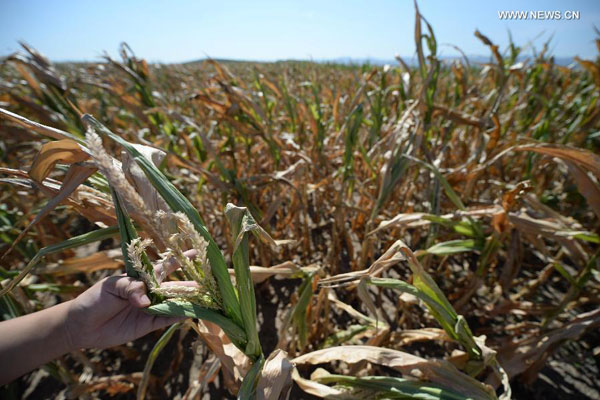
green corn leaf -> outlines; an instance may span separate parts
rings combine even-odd
[[[165,330],[152,349],[146,361],[143,373],[142,378],[138,386],[137,397],[138,400],[143,400],[145,397],[146,391],[151,374],[152,368],[158,356],[171,339],[173,335],[182,325],[182,323],[175,323]]]
[[[479,236],[480,233],[476,226],[474,221],[472,220],[463,220],[454,225],[453,228],[456,232],[462,235],[470,237],[475,237]]]
[[[494,232],[487,238],[481,250],[481,254],[478,261],[478,265],[476,273],[478,276],[483,277],[487,274],[488,266],[490,262],[500,248],[502,244],[498,233]]]
[[[455,331],[455,327],[457,316],[455,312],[447,310],[444,306],[439,303],[433,298],[416,287],[403,281],[389,278],[369,278],[366,282],[373,285],[392,289],[415,296],[423,302],[437,321],[453,339],[458,340],[458,336]]]
[[[445,194],[457,208],[463,211],[466,209],[462,201],[458,195],[453,189],[449,183],[436,166],[408,155],[403,156],[423,166],[432,171],[435,176],[441,184],[444,189]]]
[[[220,250],[205,226],[198,212],[189,201],[175,187],[153,163],[142,155],[132,144],[112,132],[90,115],[86,114],[81,118],[86,124],[94,129],[100,134],[108,137],[121,145],[137,163],[144,172],[150,182],[174,212],[183,212],[190,220],[196,229],[209,243],[207,253],[212,272],[217,282],[226,314],[231,317],[236,324],[243,326],[240,306],[236,292],[231,282],[225,260]]]
[[[300,346],[302,349],[307,343],[307,333],[306,318],[307,308],[314,293],[312,284],[314,273],[309,273],[297,291],[300,293],[298,302],[292,312],[291,316],[297,329]]]
[[[410,146],[406,145],[396,147],[390,159],[387,163],[385,171],[376,203],[370,215],[370,219],[373,219],[386,202],[396,186],[404,176],[405,172],[409,166],[408,158],[405,158],[405,153],[410,150]]]
[[[11,270],[7,270],[4,268],[0,266],[0,279],[4,280],[5,279],[13,278],[19,274],[19,272],[17,271]]]
[[[429,214],[422,217],[422,218],[441,225],[447,228],[451,228],[456,232],[462,235],[469,237],[477,237],[479,233],[477,227],[474,226],[474,221],[470,219],[465,219],[457,221],[446,217]]]
[[[47,255],[59,252],[109,238],[118,234],[120,230],[116,226],[114,227],[104,228],[71,238],[59,243],[42,248],[30,261],[24,269],[20,272],[18,276],[11,281],[7,286],[0,291],[0,297],[3,296],[11,290]]]
[[[260,378],[262,369],[264,365],[265,361],[264,357],[261,355],[254,363],[244,378],[237,397],[238,400],[247,400],[254,399],[256,394],[256,389],[259,377]]]
[[[247,341],[246,332],[229,318],[214,310],[205,308],[200,305],[184,301],[167,300],[161,303],[149,306],[146,310],[151,314],[165,316],[174,316],[203,319],[217,324],[226,334],[229,338],[240,350],[244,351],[246,347]]]
[[[457,221],[455,221],[450,218],[448,218],[436,215],[431,214],[427,214],[422,217],[425,220],[431,221],[431,222],[439,224],[447,228],[453,228],[457,223]]]
[[[55,293],[78,293],[81,291],[81,287],[73,285],[63,285],[52,283],[38,283],[34,284],[30,284],[23,287],[28,291],[35,291]]]
[[[476,241],[472,239],[466,239],[464,240],[454,240],[438,243],[434,245],[427,249],[427,253],[438,255],[446,255],[477,250],[481,249],[476,245]]]
[[[234,245],[233,248],[233,262],[240,305],[244,327],[248,338],[248,342],[245,354],[254,357],[258,357],[262,352],[258,335],[255,298],[254,288],[249,266],[249,248],[248,237],[251,232],[256,234],[270,242],[274,243],[268,234],[257,224],[247,208],[243,207],[238,207],[230,203],[226,207],[225,213],[231,228]]]
[[[111,188],[111,193],[115,209],[115,213],[117,217],[117,221],[121,238],[121,248],[126,269],[127,276],[137,279],[140,279],[139,273],[134,268],[128,255],[127,246],[133,239],[137,238],[137,233],[131,222],[131,221],[125,209],[121,206],[119,198],[115,191]]]
[[[481,349],[477,346],[472,333],[466,321],[463,317],[457,314],[444,295],[439,296],[432,288],[424,283],[427,280],[419,279],[414,275],[415,286],[399,280],[388,278],[369,278],[366,282],[374,285],[394,289],[411,294],[423,301],[431,313],[438,322],[450,337],[462,344],[471,356],[477,359],[481,358]],[[436,284],[435,288],[439,289]]]
[[[376,398],[411,398],[423,400],[459,400],[474,399],[435,384],[397,377],[375,376],[355,377],[342,375],[328,374],[317,379],[321,383],[334,383],[345,386],[370,390],[377,392]]]
[[[566,270],[562,264],[558,262],[554,262],[552,265],[564,278],[568,280],[571,285],[576,285],[576,281],[574,277]]]
[[[353,170],[354,150],[358,141],[358,132],[362,123],[363,117],[363,107],[360,103],[350,114],[346,123],[345,147],[344,160],[344,181],[351,177]]]
[[[582,231],[558,231],[555,233],[557,236],[561,236],[569,238],[574,238],[596,244],[600,244],[600,236],[592,232]]]
[[[20,309],[16,303],[11,296],[2,296],[0,299],[0,320],[4,321],[10,319],[19,317],[22,313]]]
[[[121,238],[121,248],[126,268],[126,275],[135,279],[140,279],[139,273],[134,268],[129,258],[128,247],[132,240],[138,237],[137,232],[133,224],[124,207],[121,206],[121,201],[118,195],[111,187],[111,191]],[[148,277],[153,280],[154,285],[158,287],[158,282],[155,277],[154,268],[146,252],[142,252],[142,260],[143,266]],[[163,299],[154,293],[149,292],[148,295],[153,302],[160,301]]]
[[[352,324],[347,329],[339,331],[327,337],[320,348],[325,348],[335,346],[347,342],[357,335],[366,331],[371,327],[367,325]]]
[[[451,329],[454,332],[453,337],[458,337],[458,341],[463,345],[471,357],[478,360],[481,359],[482,353],[480,348],[476,343],[470,330],[464,319],[460,320],[456,312],[444,294],[434,280],[426,271],[412,252],[403,252],[407,259],[413,275],[413,283],[416,288],[430,297],[451,316],[454,323]],[[460,327],[461,332],[460,336],[457,332]]]

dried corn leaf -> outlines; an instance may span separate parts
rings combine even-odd
[[[296,365],[309,364],[314,365],[338,361],[342,361],[352,364],[365,360],[369,362],[398,370],[404,375],[412,376],[421,380],[431,381],[474,399],[495,399],[496,395],[492,388],[459,371],[451,363],[441,360],[429,360],[396,350],[371,346],[338,346],[308,353],[295,358],[291,361]]]
[[[121,154],[122,158],[122,170],[127,178],[141,196],[149,210],[153,212],[161,210],[166,212],[170,210],[167,204],[147,178],[143,171],[137,164],[132,156],[124,150]],[[156,167],[160,166],[167,154],[162,150],[149,146],[134,144],[133,146],[146,158],[152,162]]]
[[[81,145],[72,140],[64,139],[44,144],[34,160],[29,173],[32,178],[38,182],[42,182],[50,173],[57,163],[67,164],[71,164],[84,161],[90,157]]]
[[[522,146],[516,147],[514,151],[531,151],[551,156],[560,158],[564,160],[569,161],[591,172],[600,180],[600,156],[585,149],[569,147],[570,146],[555,144],[539,144],[541,145]]]
[[[600,220],[600,188],[597,182],[594,182],[587,174],[585,170],[580,167],[575,163],[570,161],[566,161],[569,171],[573,177],[580,193],[585,197],[589,205]]]
[[[2,108],[0,108],[0,116],[1,116],[25,128],[28,128],[42,135],[50,137],[59,140],[63,139],[67,139],[76,140],[74,136],[67,132],[35,122],[16,114]]]
[[[257,386],[256,395],[258,400],[284,400],[288,399],[292,386],[292,371],[294,366],[290,361],[286,352],[282,350],[277,349],[267,358],[263,367]]]
[[[68,258],[56,265],[50,265],[40,269],[40,273],[45,273],[57,276],[62,276],[80,273],[91,273],[100,270],[110,270],[121,269],[123,266],[122,257],[120,249],[112,249],[114,250],[101,251],[85,257]]]
[[[47,202],[40,212],[36,214],[35,218],[28,224],[26,228],[22,230],[6,252],[2,255],[1,259],[8,255],[34,225],[38,223],[55,208],[68,197],[84,182],[96,171],[96,169],[77,165],[72,165],[69,169],[60,189],[56,195]]]

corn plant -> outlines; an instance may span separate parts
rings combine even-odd
[[[154,313],[202,318],[167,329],[150,351],[142,378],[126,366],[118,373],[103,366],[90,377],[58,359],[48,370],[71,390],[96,394],[101,386],[118,393],[150,394],[155,390],[162,350],[172,345],[191,355],[182,338],[195,331],[211,352],[193,355],[200,369],[188,384],[174,384],[188,399],[202,393],[211,382],[245,396],[256,390],[258,397],[278,388],[320,396],[455,398],[492,398],[509,377],[514,391],[535,391],[538,372],[564,363],[584,374],[593,354],[594,331],[600,325],[598,276],[600,147],[600,64],[597,56],[563,65],[550,54],[551,42],[536,50],[511,37],[504,50],[483,29],[473,35],[489,49],[489,59],[479,64],[465,56],[451,60],[441,58],[443,40],[416,7],[414,17],[416,62],[385,66],[303,62],[257,63],[208,60],[176,65],[154,65],[136,57],[128,46],[122,45],[121,59],[81,64],[53,64],[30,46],[0,62],[0,189],[1,315],[11,318],[68,298],[124,265],[129,276],[146,281]],[[77,355],[77,366],[88,365],[90,356],[113,357],[91,351]],[[582,365],[569,363],[560,347],[581,355]],[[287,239],[276,251],[259,225],[273,237]],[[169,266],[171,282],[153,267],[161,262]],[[294,377],[276,380],[277,363]],[[174,367],[160,379],[179,380],[179,371]],[[235,356],[219,352],[218,340],[224,341]],[[102,242],[84,254],[76,247]],[[267,241],[250,241],[250,231]],[[117,349],[117,358],[127,357],[127,349]]]
[[[247,209],[229,204],[225,211],[230,227],[234,244],[232,257],[235,274],[235,288],[230,278],[223,255],[210,235],[198,213],[189,202],[150,161],[141,154],[134,146],[115,135],[87,114],[84,118],[89,127],[87,138],[88,146],[100,170],[106,177],[111,187],[122,240],[123,252],[128,275],[144,281],[153,297],[154,303],[148,310],[157,315],[194,317],[214,322],[221,327],[235,345],[254,361],[258,368],[250,370],[256,374],[242,387],[247,395],[251,394],[255,379],[264,360],[258,336],[254,290],[249,268],[249,234],[254,233],[266,239],[271,239],[256,223]],[[151,184],[171,209],[166,211],[158,210],[153,213],[136,192],[103,149],[100,137],[95,134],[96,130],[124,147],[138,164]],[[149,245],[164,245],[161,255],[163,263],[174,262],[179,264],[186,278],[196,283],[195,287],[173,285],[162,288],[159,283],[166,277],[156,275],[145,250]],[[151,239],[140,240],[123,204],[127,204],[141,215],[141,225],[147,228],[150,236],[158,240],[153,244]],[[188,259],[183,252],[191,250],[198,252],[193,260]],[[160,221],[163,230],[158,230],[154,221]]]

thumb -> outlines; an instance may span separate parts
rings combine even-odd
[[[106,279],[102,286],[103,291],[125,300],[128,300],[132,306],[139,308],[148,307],[151,303],[149,298],[146,294],[146,286],[142,281],[134,280],[133,278],[125,276],[114,276]]]

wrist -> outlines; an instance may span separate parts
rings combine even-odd
[[[71,334],[67,332],[67,326],[70,302],[66,302],[41,311],[4,321],[0,323],[0,367],[0,384],[6,383],[50,361],[67,353],[73,349],[71,345]]]
[[[60,356],[76,349],[73,343],[73,334],[69,327],[69,311],[72,301],[73,300],[61,303],[47,310],[51,312],[50,318],[52,319],[52,324],[50,336],[53,339],[49,341],[55,346],[57,356]]]
[[[60,304],[56,307],[62,307],[58,310],[59,312],[59,319],[60,323],[58,327],[57,326],[59,336],[64,339],[60,344],[64,351],[66,353],[80,349],[78,348],[76,341],[76,331],[75,333],[72,326],[71,315],[71,310],[74,300],[70,300]]]

